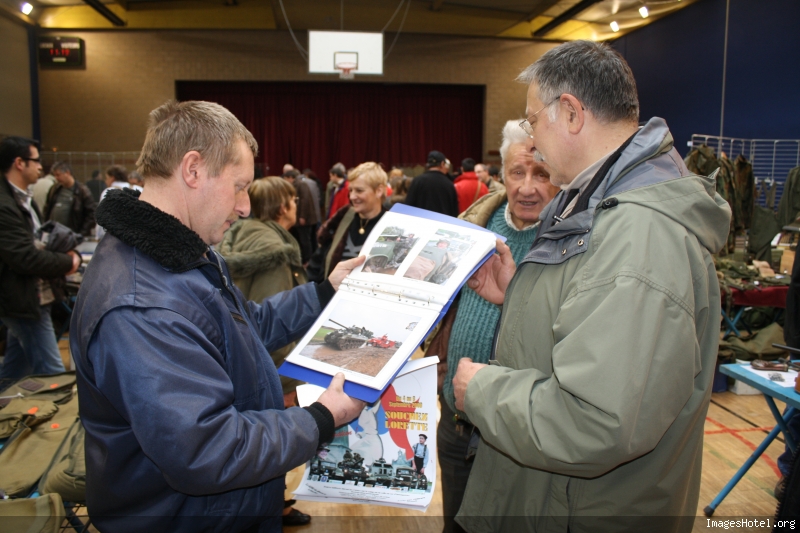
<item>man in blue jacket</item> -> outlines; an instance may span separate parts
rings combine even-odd
[[[313,457],[318,447],[333,439],[333,429],[357,417],[364,404],[343,394],[341,373],[313,406],[284,410],[280,381],[268,351],[298,339],[312,324],[347,273],[364,260],[359,258],[341,263],[324,284],[307,284],[264,300],[260,305],[246,300],[232,283],[225,263],[211,248],[237,218],[249,215],[248,188],[252,181],[257,143],[248,130],[225,108],[209,102],[170,102],[153,111],[138,165],[146,181],[143,193],[128,189],[109,192],[97,211],[97,220],[107,231],[87,270],[72,319],[70,341],[77,368],[81,418],[86,430],[87,508],[98,530],[115,532],[280,531],[285,473]]]

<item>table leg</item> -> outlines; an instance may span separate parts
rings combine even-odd
[[[791,418],[795,411],[795,407],[790,407],[783,417],[774,402],[773,398],[767,395],[764,395],[768,405],[777,423],[784,435],[787,444],[792,452],[794,453],[796,449],[796,444],[786,423]]]
[[[780,426],[776,425],[773,429],[730,480],[711,503],[704,509],[704,514],[708,517],[712,516],[715,510],[756,461],[763,453],[776,437],[781,430]]]
[[[726,326],[725,337],[732,332],[738,337],[741,336],[738,330],[735,325],[735,321],[731,321],[724,309],[721,310],[721,311],[724,322]],[[737,322],[740,317],[740,314],[736,319]]]

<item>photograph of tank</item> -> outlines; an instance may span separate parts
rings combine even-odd
[[[373,377],[378,375],[414,329],[420,317],[356,303],[343,299],[330,313],[305,347],[300,351],[300,355],[343,369]]]
[[[467,234],[460,234],[454,231],[439,229],[435,234],[433,239],[429,240],[421,251],[413,260],[403,276],[406,278],[420,280],[440,285],[445,284],[456,270],[461,259],[469,252],[476,242]]]
[[[308,479],[312,481],[340,484],[349,484],[367,487],[381,487],[392,490],[406,491],[411,490],[428,491],[428,478],[423,474],[419,474],[415,469],[405,465],[390,464],[382,457],[368,465],[364,465],[364,459],[360,454],[345,447],[340,461],[334,460],[335,454],[329,445],[318,450],[317,455],[311,462]]]
[[[397,226],[389,226],[383,230],[369,251],[362,271],[367,272],[394,275],[418,239],[414,233],[407,233],[404,228]]]

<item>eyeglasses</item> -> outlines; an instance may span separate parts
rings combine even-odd
[[[561,95],[560,95],[554,99],[550,102],[542,107],[541,109],[519,123],[520,128],[527,134],[529,138],[534,139],[534,130],[535,126],[538,121],[537,115],[545,109],[560,99]],[[532,123],[531,120],[535,120]]]
[[[40,158],[36,158],[22,157],[23,160],[27,161],[31,161],[39,163],[41,163],[41,159]]]

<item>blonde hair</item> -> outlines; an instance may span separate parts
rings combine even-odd
[[[255,180],[249,187],[248,192],[251,204],[251,208],[252,216],[262,221],[276,220],[280,217],[281,207],[288,207],[293,198],[296,196],[296,191],[293,185],[283,178],[274,176]]]
[[[384,186],[384,192],[382,196],[385,196],[385,188],[388,182],[388,176],[379,163],[373,162],[364,162],[348,172],[347,181],[351,182],[359,178],[364,178],[364,180],[373,190],[377,190],[380,186]]]
[[[230,111],[216,103],[200,101],[188,101],[184,102],[168,101],[150,113],[149,124],[141,154],[137,162],[137,169],[146,179],[152,177],[169,178],[181,162],[185,154],[190,151],[198,151],[208,166],[210,176],[218,176],[228,164],[239,164],[239,153],[236,141],[245,141],[255,158],[259,148],[254,137]]]

